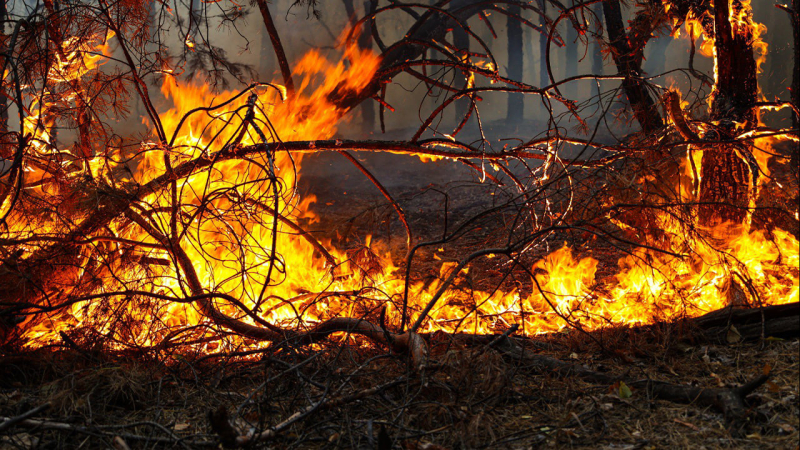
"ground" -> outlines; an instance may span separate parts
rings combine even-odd
[[[396,448],[709,448],[795,449],[798,441],[798,392],[800,376],[800,341],[795,339],[716,345],[694,340],[667,327],[643,331],[618,329],[592,335],[605,349],[586,336],[564,333],[540,339],[536,351],[634,380],[646,378],[707,387],[739,385],[769,369],[772,381],[748,397],[748,420],[741,432],[732,434],[720,413],[710,408],[648,400],[645,392],[627,392],[624,386],[594,385],[572,377],[560,378],[533,370],[484,346],[467,348],[442,335],[430,337],[433,368],[423,374],[410,372],[406,358],[371,347],[333,343],[318,349],[301,349],[265,352],[250,360],[173,357],[170,362],[144,361],[129,355],[97,355],[69,350],[4,357],[0,377],[0,416],[13,417],[49,402],[50,408],[34,417],[64,423],[73,430],[58,430],[19,426],[4,430],[0,448],[70,448],[109,448],[118,435],[132,448],[216,447],[219,438],[211,431],[208,414],[224,406],[240,432],[262,425],[276,425],[324,396],[336,398],[395,381],[396,385],[337,406],[319,408],[268,442],[261,443],[255,448],[378,448],[382,429]],[[442,447],[425,447],[428,442]]]
[[[712,342],[682,324],[662,324],[639,329],[611,328],[587,334],[571,331],[516,341],[533,351],[632,382],[644,379],[711,388],[737,386],[768,372],[771,380],[747,398],[747,421],[735,430],[715,408],[650,399],[646,391],[630,389],[627,384],[596,384],[571,376],[557,376],[503,354],[487,340],[470,343],[439,333],[427,337],[431,357],[426,371],[413,370],[408,357],[344,335],[311,347],[278,346],[262,351],[223,355],[96,352],[89,348],[61,344],[36,351],[0,355],[0,448],[217,448],[228,438],[279,426],[277,436],[252,444],[250,448],[464,449],[469,448],[600,448],[609,449],[708,448],[797,449],[800,436],[800,342],[797,338]],[[399,255],[405,247],[405,235],[391,207],[368,181],[339,154],[309,156],[300,181],[300,192],[318,196],[314,209],[322,221],[305,225],[344,248],[361,246],[366,233]],[[363,161],[402,203],[418,238],[442,234],[446,209],[449,226],[489,206],[504,194],[471,170],[450,162],[427,163],[398,162],[392,154],[366,157]],[[420,252],[416,268],[420,279],[436,271],[442,260],[456,260],[470,244],[468,240],[439,254]],[[593,240],[593,255],[601,258],[601,269],[617,260],[619,249]],[[4,422],[38,408],[28,421]],[[493,236],[473,230],[475,239],[490,242]],[[574,245],[581,240],[567,235]]]

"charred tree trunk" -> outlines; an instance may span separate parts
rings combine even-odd
[[[363,131],[370,133],[374,130],[375,124],[375,103],[368,101],[360,104]],[[372,49],[372,22],[366,22],[363,27],[357,41],[360,48],[365,49]],[[364,11],[370,11],[371,1],[364,1]]]
[[[508,50],[508,77],[517,80],[521,80],[523,75],[523,50],[522,27],[521,23],[513,16],[519,16],[521,12],[521,8],[517,5],[513,5],[509,7],[510,14],[507,18]],[[524,95],[517,93],[513,93],[508,95],[507,116],[507,120],[517,122],[523,118],[524,110]]]
[[[4,154],[7,152],[2,148],[6,146],[1,144],[3,144],[8,131],[8,104],[7,97],[3,88],[3,92],[0,92],[0,157],[7,157],[11,154]],[[5,24],[7,16],[7,6],[5,1],[0,1],[0,28],[0,54],[4,54],[7,49],[7,43],[8,37],[5,32]],[[5,58],[0,56],[0,66],[5,67]]]
[[[539,38],[540,60],[540,73],[539,78],[541,87],[547,86],[549,83],[549,78],[545,61],[544,61],[547,50],[547,37],[545,33],[541,33]],[[539,7],[542,12],[542,15],[540,19],[540,24],[543,30],[547,30],[548,26],[546,12],[546,2],[543,0],[539,0]]]
[[[715,2],[715,46],[717,54],[716,68],[718,72],[711,113],[712,119],[744,122],[746,127],[751,128],[755,125],[757,119],[753,108],[757,98],[756,64],[753,53],[751,30],[746,26],[731,24],[730,16],[739,14],[743,6],[739,0],[733,0],[730,4],[724,0]]]
[[[752,34],[749,21],[732,21],[731,17],[743,14],[749,17],[752,11],[742,11],[744,5],[738,0],[715,1],[714,22],[717,79],[713,95],[711,118],[719,124],[716,130],[721,141],[731,139],[740,132],[736,124],[744,124],[746,130],[757,126],[757,117],[754,105],[757,100],[756,64],[753,53]],[[709,227],[728,222],[741,225],[748,218],[748,208],[753,197],[756,172],[746,158],[750,150],[739,143],[705,148],[701,169],[699,224]]]
[[[375,116],[374,109],[374,104],[371,102],[364,102],[359,105],[359,111],[361,119],[362,131],[369,133],[374,129]],[[370,22],[366,22],[362,27],[358,36],[357,41],[359,48],[364,49],[370,49],[372,45]],[[349,19],[350,27],[355,26],[357,20],[357,16],[355,8],[354,0],[342,0]],[[371,6],[369,0],[364,3],[364,11],[370,11]]]
[[[646,83],[641,78],[641,64],[643,51],[646,40],[642,41],[639,46],[632,46],[627,33],[626,35],[619,0],[603,2],[603,9],[612,55],[619,73],[625,77],[623,81],[623,89],[633,110],[635,116],[645,133],[654,132],[663,126],[663,121],[655,102],[648,92]]]
[[[460,53],[457,56],[461,58],[466,58],[468,55],[470,43],[470,37],[461,27],[456,25],[453,30],[453,44]],[[454,102],[456,103],[455,122],[460,123],[469,112],[470,104],[471,101],[469,97],[463,97]],[[462,71],[463,82],[461,85],[462,88],[467,88],[467,78],[470,74]]]
[[[291,95],[294,90],[293,80],[286,56],[280,39],[272,17],[266,0],[257,0],[258,6],[278,62],[287,91]],[[349,0],[351,5],[352,10],[352,0]]]
[[[547,53],[547,38],[546,33],[541,33],[539,39],[539,66],[540,70],[539,72],[540,88],[549,85],[549,77],[546,64],[545,57]],[[547,3],[543,0],[539,0],[538,5],[541,11],[540,24],[542,30],[548,30],[548,23],[546,13],[546,9]]]
[[[791,100],[797,112],[800,108],[800,0],[793,0],[792,4],[791,19],[793,30],[793,74],[791,96]],[[800,146],[795,145],[792,152],[792,162],[791,166],[795,172],[796,175],[800,164]],[[800,116],[795,112],[793,115],[793,127],[796,132],[800,125]]]

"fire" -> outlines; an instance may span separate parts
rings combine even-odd
[[[398,325],[404,289],[403,270],[378,243],[368,243],[356,251],[331,250],[329,255],[321,254],[312,237],[300,235],[291,224],[316,219],[310,207],[315,198],[300,198],[294,190],[303,155],[277,151],[253,155],[246,159],[218,161],[211,168],[176,181],[173,187],[144,197],[127,219],[112,222],[110,230],[121,242],[140,242],[131,248],[97,236],[109,258],[92,268],[87,257],[77,279],[91,269],[99,271],[104,283],[62,294],[98,298],[111,295],[107,301],[80,301],[57,311],[27,319],[24,338],[32,348],[59,341],[59,334],[80,330],[106,337],[111,348],[152,348],[176,340],[203,353],[265,345],[235,336],[224,337],[194,303],[173,301],[196,295],[187,281],[186,269],[176,269],[175,255],[158,235],[185,251],[205,292],[227,295],[213,302],[221,312],[256,325],[231,298],[271,324],[296,329],[337,316],[366,317],[386,305],[389,324]],[[444,292],[419,331],[491,333],[517,322],[528,335],[578,326],[589,331],[611,325],[632,325],[699,315],[728,305],[732,301],[760,304],[777,304],[798,301],[798,240],[782,230],[762,231],[724,225],[689,235],[666,214],[658,220],[668,238],[666,243],[639,248],[618,261],[616,275],[597,279],[599,261],[589,256],[579,257],[565,244],[528,268],[530,287],[509,292],[453,289],[443,284],[456,266],[443,263],[439,281],[410,284],[408,299],[412,318],[444,288]],[[381,62],[376,55],[347,42],[342,48],[343,58],[335,63],[316,51],[308,52],[296,66],[294,75],[301,80],[290,98],[282,86],[263,84],[252,86],[246,93],[212,91],[206,84],[181,84],[167,73],[161,91],[174,105],[159,116],[168,141],[141,143],[132,178],[97,161],[89,167],[94,178],[144,185],[185,161],[211,154],[227,146],[247,146],[268,142],[326,139],[334,135],[345,114],[332,99],[344,92],[358,92],[368,86]],[[71,82],[100,67],[100,56],[109,53],[108,37],[92,52],[77,49],[67,61],[59,61],[55,82]],[[24,122],[35,151],[56,151],[42,110]],[[730,19],[752,31],[755,42],[760,39],[746,6]],[[694,200],[687,158],[684,190],[686,202]],[[768,154],[759,159],[765,169]],[[136,294],[147,290],[154,296]]]
[[[114,32],[109,30],[105,36],[98,36],[93,39],[89,39],[76,36],[66,39],[62,46],[65,52],[55,52],[55,61],[48,75],[48,79],[57,83],[76,81],[89,72],[96,69],[106,61],[111,52],[110,40],[115,36]]]

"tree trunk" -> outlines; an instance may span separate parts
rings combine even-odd
[[[739,0],[715,1],[715,41],[717,78],[713,95],[711,118],[719,124],[716,129],[721,141],[731,139],[743,130],[737,130],[737,123],[744,124],[745,129],[753,129],[757,124],[757,116],[754,107],[757,97],[756,63],[753,55],[752,34],[749,21],[740,25],[732,24],[729,18],[731,14],[738,15],[743,7]],[[728,144],[705,147],[701,168],[699,224],[708,228],[727,222],[742,224],[747,220],[750,203],[754,196],[756,172],[752,170],[749,162],[745,158],[750,150],[739,144]]]
[[[456,55],[461,58],[465,58],[469,50],[470,42],[470,37],[460,26],[455,25],[453,29],[453,43],[456,49],[466,52]],[[460,123],[469,111],[471,101],[469,97],[463,97],[455,101],[455,123]],[[462,72],[463,80],[458,80],[461,84],[461,88],[467,88],[467,78],[470,74],[466,72]]]
[[[362,131],[368,133],[373,132],[375,120],[374,107],[374,102],[364,102],[359,105],[359,109]],[[370,22],[365,22],[356,41],[360,49],[371,49],[372,45]],[[354,0],[342,0],[351,27],[355,25],[358,19],[355,8]],[[371,6],[369,1],[364,1],[364,10],[369,11]]]
[[[634,112],[636,118],[645,133],[654,132],[663,126],[663,122],[655,102],[648,92],[647,87],[641,77],[641,56],[646,39],[641,44],[641,48],[632,48],[625,30],[619,0],[603,2],[603,10],[606,22],[606,27],[614,60],[620,74],[624,76],[623,89]]]
[[[517,5],[511,5],[508,9],[510,14],[507,18],[507,30],[508,44],[507,48],[508,60],[508,77],[515,80],[522,80],[523,72],[523,50],[522,27],[520,21],[511,15],[517,15],[521,14],[521,8]],[[509,121],[518,122],[523,118],[524,110],[524,95],[517,93],[511,93],[508,95],[507,114],[506,119]]]
[[[371,133],[374,129],[375,125],[375,103],[371,101],[362,102],[360,106],[361,110],[362,130],[367,133]],[[361,33],[358,38],[358,44],[361,49],[372,49],[372,36],[371,23],[367,21],[363,26]],[[371,3],[370,1],[364,1],[364,11],[369,11]]]
[[[257,0],[260,12],[277,59],[282,75],[286,89],[289,95],[292,95],[294,91],[294,86],[290,68],[285,53],[272,17],[266,0]],[[351,10],[352,8],[352,0],[348,0],[351,2]]]
[[[544,87],[549,85],[549,77],[547,69],[545,56],[547,53],[547,34],[548,26],[546,13],[547,7],[547,3],[543,0],[538,0],[539,9],[541,10],[540,25],[544,32],[540,33],[539,42],[539,61],[540,75],[539,73],[540,87]]]
[[[4,143],[5,139],[4,138],[8,132],[8,103],[4,88],[0,87],[3,90],[0,94],[0,140],[0,157],[9,157],[10,153],[7,154]],[[6,51],[8,37],[5,32],[5,24],[7,13],[7,6],[5,1],[0,1],[0,28],[0,54],[4,54]],[[0,56],[0,66],[4,67],[6,66],[4,57]]]
[[[744,122],[747,128],[755,127],[757,118],[753,106],[757,99],[756,63],[753,54],[751,30],[745,25],[732,25],[729,17],[730,13],[737,14],[742,7],[740,0],[734,0],[729,4],[729,0],[716,0],[715,5],[715,39],[717,78],[713,99],[711,116],[713,120],[728,120],[740,122]]]
[[[793,75],[791,95],[791,100],[796,110],[800,110],[800,0],[793,0],[792,4],[791,23],[792,21],[794,43],[793,48]],[[795,145],[792,152],[791,159],[792,157],[791,166],[797,175],[800,162],[800,146]],[[797,113],[793,113],[793,127],[796,131],[800,126],[800,117]]]

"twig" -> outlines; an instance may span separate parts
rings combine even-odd
[[[4,421],[0,425],[0,432],[10,428],[19,423],[24,421],[29,418],[37,414],[50,408],[50,402],[43,404],[24,413],[18,416],[10,418],[4,418]]]
[[[392,387],[399,385],[405,381],[405,377],[401,377],[390,382],[367,389],[362,390],[352,394],[331,399],[324,398],[318,402],[296,412],[284,421],[265,431],[237,437],[235,443],[237,447],[242,447],[258,441],[266,441],[274,438],[294,423],[307,417],[314,412],[320,409],[325,409],[334,407],[349,403],[375,394]]]

